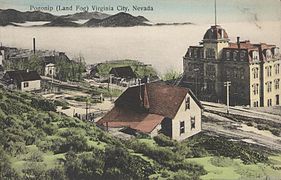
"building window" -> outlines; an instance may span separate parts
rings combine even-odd
[[[267,86],[267,92],[272,92],[272,82],[271,81],[264,84]]]
[[[241,51],[241,56],[240,54],[241,60],[242,62],[246,56],[246,51]]]
[[[206,50],[206,54],[207,58],[215,58],[215,53],[214,49],[209,48]]]
[[[235,50],[233,53],[233,60],[236,61],[237,59],[237,52]]]
[[[229,60],[230,60],[230,52],[228,51],[226,51],[226,59]]]
[[[195,47],[194,52],[194,58],[197,58],[198,52],[198,51]]]
[[[187,97],[186,99],[185,106],[185,110],[190,109],[190,97]]]
[[[180,134],[186,133],[185,132],[185,123],[186,122],[182,121],[180,123]]]
[[[267,105],[270,106],[272,106],[272,99],[268,99],[267,101]]]
[[[253,76],[254,79],[258,78],[259,74],[259,68],[252,68]]]
[[[254,84],[252,85],[253,89],[253,94],[256,95],[259,93],[259,84]]]
[[[200,49],[200,58],[204,58],[204,53],[203,49]]]
[[[195,129],[195,116],[194,116],[192,117],[191,118],[191,129]]]
[[[29,83],[28,82],[24,82],[24,88],[28,87],[29,85]]]
[[[254,107],[259,107],[259,102],[257,101],[254,102]]]
[[[266,58],[269,59],[273,56],[272,55],[271,50],[267,50],[266,53]]]
[[[252,57],[253,61],[257,61],[259,58],[259,53],[257,51],[253,51],[252,53]]]
[[[276,79],[275,81],[274,79],[275,84],[275,88],[276,90],[280,88],[280,79]]]
[[[269,78],[272,74],[272,66],[268,66],[266,67],[265,67],[267,74],[267,75]]]
[[[276,64],[275,66],[274,64],[275,70],[275,74],[279,74],[280,72],[279,68],[281,67],[279,67],[280,65],[281,64]]]

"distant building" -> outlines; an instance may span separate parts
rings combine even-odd
[[[31,91],[40,90],[41,88],[41,78],[39,74],[35,71],[26,71],[20,70],[18,71],[7,71],[4,76],[3,78],[6,83],[6,85],[10,88],[14,89],[18,89],[22,91]]]
[[[140,132],[154,136],[158,135],[158,133],[162,133],[176,140],[182,140],[191,136],[201,131],[201,115],[203,107],[194,95],[189,89],[167,85],[159,82],[156,82],[128,88],[115,102],[115,106],[108,113],[96,123],[101,126],[113,128],[121,128],[126,127],[136,132]]]
[[[113,76],[111,82],[115,84],[123,86],[128,87],[137,83],[137,77],[135,73],[132,69],[131,66],[126,66],[122,67],[115,67],[110,70],[109,74]]]
[[[5,59],[4,50],[1,50],[0,48],[0,66],[3,66],[3,62]]]
[[[226,91],[224,86],[224,82],[231,81],[230,92],[230,105],[249,105],[252,107],[267,106],[280,105],[280,99],[281,91],[280,87],[281,71],[281,64],[279,48],[274,45],[269,45],[264,43],[256,44],[250,43],[250,41],[240,41],[239,36],[236,43],[230,42],[228,35],[225,30],[220,25],[215,25],[208,29],[204,36],[200,46],[190,46],[183,59],[184,75],[181,85],[191,88],[193,90],[200,100],[222,102],[226,102]]]
[[[55,64],[51,63],[50,63],[46,65],[45,68],[45,74],[44,72],[45,76],[53,77],[56,77],[56,69]]]
[[[3,78],[4,74],[5,71],[3,66],[1,64],[0,67],[0,80]]]

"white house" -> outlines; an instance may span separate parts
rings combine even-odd
[[[189,89],[185,88],[168,85],[161,82],[154,82],[128,88],[115,102],[113,109],[97,122],[98,125],[109,128],[121,128],[125,127],[136,132],[139,132],[155,136],[159,133],[162,133],[176,140],[183,140],[201,131],[201,116],[203,109],[203,107],[200,102]]]
[[[7,71],[4,76],[3,78],[6,83],[8,87],[18,89],[22,91],[33,91],[40,90],[41,88],[41,78],[39,74],[35,71],[29,71],[19,70],[17,71]]]
[[[45,73],[44,74],[45,76],[54,77],[56,76],[56,71],[55,64],[51,63],[50,63],[46,65],[45,68]]]

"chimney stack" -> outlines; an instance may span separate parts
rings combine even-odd
[[[35,45],[36,41],[35,43],[35,38],[33,38],[33,52],[35,55],[36,47],[36,43]]]
[[[240,44],[240,37],[238,35],[237,39],[238,53],[238,59],[240,62],[240,47],[241,49]]]
[[[238,35],[237,40],[237,44],[239,50],[240,48],[240,37]]]

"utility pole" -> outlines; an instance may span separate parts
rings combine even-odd
[[[88,120],[89,112],[88,113],[89,109],[89,99],[87,97],[86,104],[86,120]]]
[[[217,5],[216,0],[215,0],[214,4],[215,12],[215,25],[217,25]]]
[[[227,114],[229,114],[229,87],[231,86],[231,82],[230,81],[226,81],[225,83],[224,81],[224,86],[226,86],[226,90],[227,92],[226,91],[227,99]]]
[[[52,71],[51,78],[52,76],[51,85],[51,92],[53,92],[53,81],[54,77],[53,68]]]
[[[197,89],[198,79],[198,74],[199,68],[195,68],[197,69],[194,69],[195,75],[195,94],[197,98],[198,93],[198,89],[197,91],[198,87]]]
[[[110,74],[109,77],[108,87],[108,91],[110,95],[110,101],[112,101],[112,97],[110,85],[112,84],[112,76],[114,75]]]

